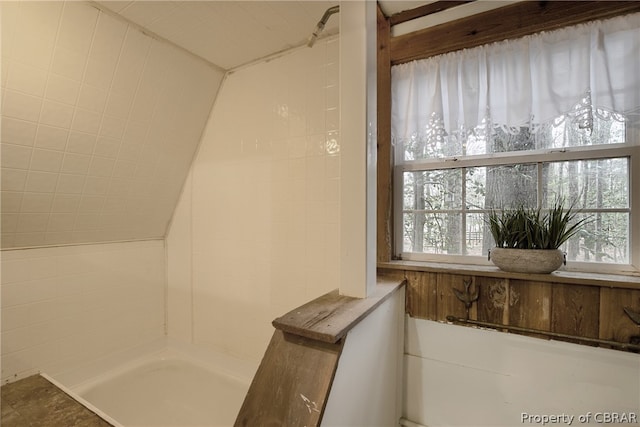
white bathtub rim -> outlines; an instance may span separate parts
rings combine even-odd
[[[183,360],[214,374],[225,376],[249,385],[259,364],[242,360],[226,354],[216,352],[176,340],[164,337],[129,350],[106,356],[73,369],[49,375],[59,383],[63,384],[69,389],[79,392],[83,392],[96,385],[129,371],[153,361],[172,359]]]
[[[187,363],[214,375],[223,377],[237,381],[245,385],[248,390],[249,382],[240,376],[236,374],[231,370],[219,366],[215,367],[204,363],[192,357],[173,348],[166,348],[161,350],[127,362],[113,369],[104,372],[75,385],[73,389],[76,393],[83,395],[93,389],[112,379],[127,375],[137,370],[142,369],[153,364],[166,362],[171,363],[178,363],[182,362]]]
[[[126,427],[115,419],[107,414],[85,399],[76,392],[45,373],[40,373],[40,375],[46,379],[72,398],[80,404],[82,405],[110,424],[114,427]]]

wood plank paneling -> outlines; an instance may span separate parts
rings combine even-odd
[[[390,25],[378,5],[377,14],[377,138],[377,262],[383,262],[391,260],[393,255],[392,229],[393,219],[392,199],[393,181],[393,151],[391,143],[391,67],[389,46],[390,36]]]
[[[551,283],[545,283],[521,280],[511,280],[509,288],[509,324],[516,326],[536,329],[545,331],[549,331],[551,327]],[[548,339],[547,337],[541,335],[538,337]]]
[[[475,290],[474,280],[473,276],[467,276],[451,274],[445,274],[437,273],[437,296],[436,319],[440,321],[446,321],[446,317],[451,315],[457,317],[466,318],[467,312],[464,303],[457,298],[453,290],[454,288],[464,292],[465,288],[465,282],[471,282],[471,291]],[[473,304],[469,312],[469,318],[475,319],[477,314],[477,304]]]
[[[636,1],[524,1],[489,11],[396,37],[391,38],[391,61],[394,65],[466,48],[470,48],[502,40],[520,37],[542,31],[547,31],[598,19],[605,19],[622,14],[640,11],[640,2]]]
[[[599,338],[627,343],[629,343],[631,337],[640,335],[640,329],[627,315],[623,309],[627,306],[636,312],[640,312],[640,290],[616,289],[602,288],[600,295],[600,334]]]
[[[473,2],[474,0],[453,1],[441,0],[397,13],[389,17],[389,19],[391,26],[395,25],[415,19],[435,13],[441,12],[451,8]]]
[[[295,426],[319,426],[321,421],[344,342],[344,340],[331,344],[289,334],[276,330],[266,351],[264,357],[252,382],[234,425],[238,427],[270,426],[277,427],[286,425]]]
[[[477,320],[500,324],[508,324],[509,319],[508,317],[509,309],[508,311],[509,280],[478,276],[475,282],[479,289],[479,295],[477,313]]]
[[[430,320],[436,320],[437,288],[437,275],[433,273],[407,272],[406,277],[407,282],[406,303],[406,310],[408,314],[414,317]]]
[[[640,314],[640,289],[626,289],[627,283],[622,281],[619,288],[603,284],[599,286],[531,280],[524,280],[511,278],[413,270],[400,270],[407,280],[406,297],[406,312],[413,317],[444,322],[447,315],[465,319],[466,314],[464,303],[456,298],[453,289],[464,290],[464,282],[472,280],[471,290],[478,289],[479,297],[470,311],[470,319],[497,325],[515,326],[575,336],[577,339],[555,337],[555,339],[596,346],[578,338],[597,338],[625,343],[629,343],[632,336],[640,336],[640,328],[622,311],[626,306]],[[547,335],[532,333],[517,332],[526,335],[549,340]]]
[[[593,338],[598,338],[599,330],[600,292],[598,288],[586,286],[565,286],[558,284],[552,284],[552,331],[572,335]],[[576,340],[570,340],[573,342],[580,342]]]

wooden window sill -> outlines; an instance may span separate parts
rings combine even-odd
[[[489,277],[528,280],[539,282],[547,282],[621,288],[634,289],[640,289],[640,275],[606,274],[565,271],[557,271],[550,274],[529,274],[505,272],[493,266],[474,265],[468,264],[439,263],[419,261],[390,261],[377,263],[378,270],[397,270],[430,272],[480,276]]]

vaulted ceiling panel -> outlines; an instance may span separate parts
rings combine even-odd
[[[223,69],[231,69],[283,50],[304,44],[325,11],[330,7],[338,4],[338,1],[142,1],[121,2],[100,1],[99,5],[114,12],[218,66]],[[338,32],[338,18],[333,18],[327,23],[323,35],[332,35]]]
[[[2,174],[2,248],[10,248],[154,238],[164,236],[223,75],[222,71],[177,47],[144,34],[138,27],[84,2],[4,2],[2,6],[2,127],[1,140]]]

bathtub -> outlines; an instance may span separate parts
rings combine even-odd
[[[474,426],[521,426],[602,425],[640,426],[640,354],[606,349],[434,322],[407,317],[405,333],[403,426],[453,427]]]
[[[42,374],[77,400],[117,427],[152,426],[174,427],[203,426],[231,426],[234,422],[257,366],[222,354],[212,353],[173,341],[162,340],[127,353],[113,356],[74,370],[54,375]]]

